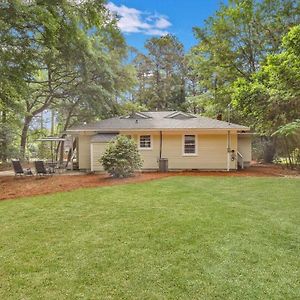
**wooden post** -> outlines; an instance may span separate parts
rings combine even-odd
[[[231,162],[230,155],[230,146],[231,148],[230,141],[230,131],[228,131],[227,134],[227,171],[230,171],[230,160]]]

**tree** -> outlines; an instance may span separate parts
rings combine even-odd
[[[231,101],[231,86],[239,77],[246,81],[251,81],[251,75],[257,71],[265,60],[268,54],[274,54],[279,52],[282,36],[288,31],[289,27],[300,23],[300,6],[299,2],[291,0],[266,0],[262,1],[248,0],[241,1],[237,0],[230,0],[227,5],[223,4],[216,14],[207,20],[204,28],[194,27],[195,36],[200,42],[192,49],[190,54],[189,67],[199,79],[200,90],[215,107],[215,115],[219,112],[225,110],[227,106]],[[242,120],[238,112],[234,112],[233,116],[236,122]]]
[[[22,72],[22,67],[18,68],[16,67],[14,62],[17,58],[19,53],[14,51],[14,47],[8,51],[8,48],[0,47],[0,72],[1,76],[0,85],[0,161],[6,161],[9,156],[12,157],[17,154],[16,146],[14,142],[17,138],[17,132],[20,125],[19,119],[22,117],[23,107],[21,103],[22,97],[27,97],[26,86],[20,75]],[[0,28],[5,28],[6,24],[2,23],[0,18]]]
[[[300,41],[300,25],[292,28],[287,35],[284,36],[281,48],[283,52],[276,54],[271,54],[267,57],[265,62],[258,71],[251,76],[251,80],[239,79],[234,83],[233,94],[233,103],[237,109],[241,112],[242,116],[248,117],[256,130],[263,134],[271,134],[280,127],[296,120],[300,114],[300,93],[299,89],[300,83],[300,53],[299,49]]]
[[[85,80],[79,82],[68,94],[64,101],[53,105],[55,109],[59,112],[59,124],[62,133],[69,127],[77,123],[87,122],[92,120],[111,117],[120,113],[123,101],[123,95],[132,88],[135,83],[135,73],[132,66],[123,64],[122,60],[124,56],[124,49],[121,48],[121,54],[117,48],[112,51],[106,59],[97,63],[89,62],[86,71]],[[97,54],[102,57],[101,51]]]
[[[120,105],[119,111],[120,115],[130,115],[134,113],[139,112],[147,111],[147,107],[144,105],[140,104],[136,102],[128,101],[127,101]]]
[[[300,119],[296,119],[295,121],[279,127],[272,135],[277,136],[282,139],[282,144],[284,145],[283,149],[284,148],[283,152],[287,158],[286,162],[287,166],[291,168],[292,169],[296,167],[300,168],[300,147],[299,149],[300,141]]]
[[[279,136],[284,137],[283,141],[285,145],[286,155],[290,157],[290,153],[298,147],[295,135],[299,135],[299,131],[293,132],[293,136],[289,133],[299,125],[298,120],[300,113],[300,93],[299,89],[300,83],[300,25],[292,28],[284,37],[282,42],[281,53],[268,55],[265,62],[261,66],[259,70],[251,76],[251,80],[240,79],[235,82],[233,90],[233,103],[235,106],[254,128],[258,132],[262,135],[277,137]]]
[[[125,136],[120,135],[111,142],[110,142],[108,146],[100,160],[100,162],[103,166],[105,171],[106,171],[114,177],[120,178],[132,176],[136,170],[140,169],[142,165],[142,161],[138,150],[137,145],[133,139],[128,138]]]
[[[19,93],[24,111],[24,121],[21,136],[20,150],[24,156],[29,127],[34,117],[52,106],[57,105],[70,99],[90,102],[86,105],[109,108],[115,106],[115,101],[110,100],[118,96],[119,91],[117,82],[124,73],[121,66],[126,52],[125,44],[114,19],[108,12],[103,1],[83,1],[78,4],[65,0],[53,3],[53,1],[47,0],[32,4],[24,1],[13,0],[1,4],[0,23],[1,27],[0,36],[1,47],[0,62],[0,68],[6,70],[8,75],[18,79],[24,89],[23,93]]]
[[[1,75],[0,86],[0,161],[4,162],[10,157],[18,157],[18,148],[15,142],[18,138],[18,130],[20,126],[20,120],[23,109],[22,105],[20,105],[20,94],[24,94],[22,88],[22,84],[13,78],[8,79],[5,68],[1,68],[0,64],[0,69],[4,71]]]
[[[167,109],[179,109],[185,101],[185,76],[184,49],[182,44],[174,35],[168,35],[157,38],[155,37],[150,39],[144,44],[148,54],[138,54],[134,61],[137,70],[138,82],[137,92],[134,95],[134,99],[138,102],[145,105],[151,109],[156,109],[160,110]]]

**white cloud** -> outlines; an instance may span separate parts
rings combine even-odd
[[[168,28],[172,25],[166,16],[160,15],[156,13],[151,14],[146,12],[141,11],[134,8],[130,8],[124,5],[117,6],[112,2],[107,3],[107,7],[113,14],[117,15],[118,19],[118,25],[121,30],[126,33],[141,33],[149,35],[164,35],[168,34],[167,28]]]
[[[147,35],[151,35],[164,36],[168,34],[168,31],[157,29],[152,29],[154,28],[150,29],[144,32]]]
[[[171,24],[167,19],[163,17],[159,17],[156,21],[155,24],[156,28],[162,29],[169,28],[167,27],[171,26]]]

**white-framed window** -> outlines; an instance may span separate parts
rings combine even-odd
[[[183,136],[183,155],[186,156],[190,156],[197,155],[197,136],[192,134],[188,134]]]
[[[140,135],[139,138],[139,149],[145,150],[149,150],[152,149],[152,140],[151,135]]]

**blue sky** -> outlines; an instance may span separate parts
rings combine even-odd
[[[113,0],[108,3],[108,8],[120,16],[119,26],[126,38],[128,44],[137,48],[138,50],[143,51],[143,46],[145,41],[153,36],[158,36],[169,33],[177,36],[184,45],[186,51],[192,46],[197,43],[193,35],[192,28],[195,26],[202,26],[205,20],[217,10],[221,1],[219,0],[122,0]]]

